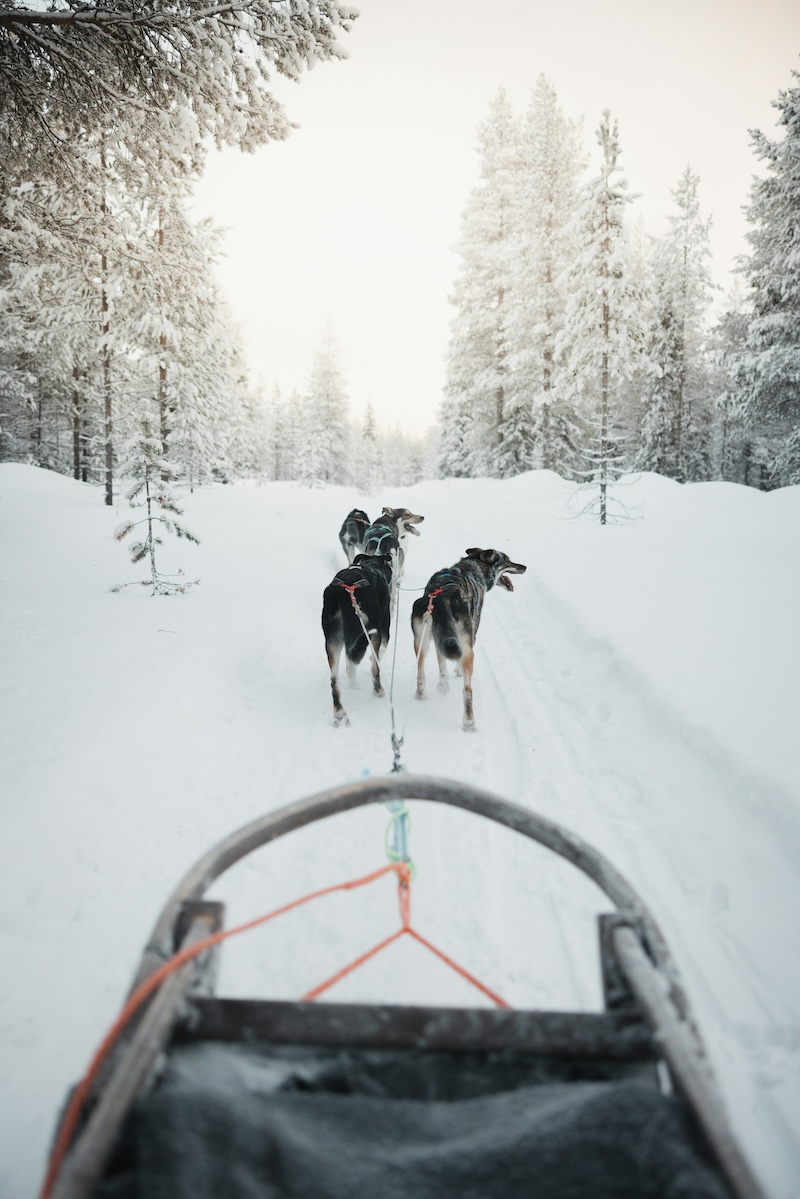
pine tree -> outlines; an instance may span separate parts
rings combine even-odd
[[[125,521],[114,530],[116,539],[122,541],[139,526],[144,526],[144,539],[133,542],[129,548],[132,564],[148,559],[151,578],[140,581],[141,585],[151,587],[151,595],[170,595],[184,592],[199,581],[188,582],[179,574],[179,581],[175,581],[175,576],[167,576],[159,572],[156,561],[156,548],[164,543],[158,527],[180,538],[197,543],[199,539],[175,518],[182,515],[170,485],[181,472],[163,457],[161,436],[151,415],[144,413],[141,418],[140,429],[127,447],[129,456],[122,470],[135,481],[125,496],[131,507],[143,507],[146,513],[140,521]],[[131,584],[116,584],[111,590],[118,591]]]
[[[716,324],[710,331],[710,349],[712,361],[712,392],[714,399],[714,413],[712,437],[712,460],[714,476],[721,480],[749,484],[749,469],[753,461],[752,430],[748,432],[745,424],[742,397],[735,379],[736,366],[744,347],[751,315],[742,283],[737,279],[726,297]]]
[[[520,131],[520,146],[511,267],[513,301],[508,322],[510,344],[507,396],[499,455],[500,474],[508,476],[535,466],[567,473],[570,468],[574,436],[569,434],[573,424],[562,392],[554,347],[558,333],[563,326],[566,298],[565,277],[575,251],[572,215],[576,200],[578,174],[582,166],[578,127],[561,113],[553,85],[543,76],[539,77]]]
[[[742,270],[749,283],[752,312],[745,347],[739,360],[737,376],[748,425],[768,435],[772,448],[767,468],[772,486],[800,483],[800,263],[798,219],[800,208],[800,85],[779,93],[773,104],[780,114],[778,122],[786,130],[782,139],[771,141],[761,131],[750,131],[755,154],[766,164],[768,175],[753,180],[747,216],[752,227],[747,236],[753,252],[742,264]],[[791,72],[799,82],[800,72]]]
[[[497,474],[500,468],[500,450],[505,409],[510,291],[515,174],[517,166],[517,127],[506,95],[502,88],[491,105],[489,117],[478,129],[481,183],[471,194],[464,210],[459,248],[461,264],[452,299],[456,311],[451,327],[444,401],[441,411],[442,434],[440,464],[441,473]]]
[[[657,247],[654,264],[654,319],[647,348],[655,370],[645,393],[640,445],[637,462],[641,469],[656,471],[681,481],[708,477],[711,412],[710,408],[706,321],[713,289],[708,268],[710,220],[701,217],[698,195],[699,177],[687,166],[673,194],[677,212],[669,217],[670,232]]]
[[[629,454],[617,420],[627,384],[644,365],[643,292],[631,269],[625,229],[625,211],[632,198],[627,193],[627,180],[621,175],[618,127],[606,109],[596,135],[602,154],[600,170],[584,187],[577,216],[580,251],[569,277],[569,293],[563,330],[555,346],[569,377],[572,395],[584,427],[585,477],[598,487],[598,498],[588,506],[604,525],[609,520],[609,486],[629,467]]]
[[[269,140],[286,138],[292,125],[270,89],[272,72],[297,81],[306,67],[347,56],[337,37],[351,28],[358,10],[329,0],[276,3],[271,0],[241,0],[233,13],[228,2],[191,5],[165,0],[156,7],[123,0],[42,6],[15,2],[0,7],[0,77],[3,81],[4,103],[0,119],[0,158],[8,170],[28,169],[31,178],[81,179],[80,166],[71,152],[82,136],[122,126],[131,137],[130,154],[133,159],[144,128],[161,116],[169,118],[174,138],[190,125],[198,143],[237,145],[248,151]]]
[[[372,402],[368,401],[363,423],[355,438],[357,447],[356,454],[357,466],[353,476],[361,482],[363,490],[368,494],[374,493],[382,483],[381,455],[378,431]]]
[[[307,436],[307,464],[309,481],[328,483],[345,483],[347,452],[350,433],[348,422],[348,404],[343,375],[339,361],[339,350],[329,321],[313,360],[306,396]]]

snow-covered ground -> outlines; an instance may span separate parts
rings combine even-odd
[[[353,724],[334,730],[319,615],[323,588],[344,560],[336,535],[349,508],[404,504],[426,516],[407,559],[397,630],[384,662],[408,771],[469,781],[572,827],[606,854],[641,893],[665,931],[709,1047],[736,1129],[771,1199],[800,1196],[800,738],[797,719],[800,682],[800,487],[766,494],[723,483],[681,486],[654,475],[632,480],[622,494],[642,519],[608,528],[570,517],[571,486],[543,471],[506,481],[439,481],[376,496],[286,484],[211,487],[185,497],[186,521],[203,542],[166,544],[161,567],[181,566],[202,585],[182,597],[152,599],[146,589],[108,587],[141,575],[111,535],[127,509],[107,510],[98,490],[35,468],[5,463],[0,466],[0,783],[0,1195],[20,1199],[35,1195],[57,1109],[120,1005],[153,920],[174,883],[205,849],[244,822],[307,794],[391,768],[390,701],[374,699],[362,665],[360,690],[343,692]],[[599,1006],[593,920],[599,897],[592,885],[537,847],[461,812],[413,803],[414,925],[517,1006]],[[224,947],[220,992],[295,997],[398,926],[393,885],[387,881],[317,904]],[[438,696],[431,662],[429,699],[416,703],[409,610],[430,574],[475,545],[500,548],[529,567],[512,596],[500,589],[488,595],[475,660],[476,733],[461,731],[459,689]],[[382,864],[387,812],[372,808],[318,824],[248,858],[215,885],[233,924],[322,885],[346,880]],[[330,998],[473,1004],[482,997],[407,938],[331,992]]]

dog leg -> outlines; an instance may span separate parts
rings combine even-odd
[[[449,690],[449,683],[447,663],[447,659],[439,650],[437,645],[436,649],[439,672],[439,676],[437,684],[437,690],[442,695],[448,694]]]
[[[334,726],[339,727],[342,723],[349,725],[349,719],[342,703],[338,683],[338,667],[342,644],[326,643],[326,649],[329,666],[334,715]]]
[[[415,621],[413,626],[414,636],[414,650],[417,661],[417,685],[415,699],[423,699],[425,695],[425,671],[424,667],[425,657],[431,634],[430,619],[423,619]]]
[[[371,665],[373,681],[374,694],[378,697],[383,697],[385,693],[381,683],[379,664],[379,657],[381,646],[380,636],[377,633],[370,638],[373,650],[372,664]]]
[[[472,679],[474,659],[473,647],[469,646],[465,648],[462,660],[462,664],[464,684],[463,694],[464,698],[464,712],[463,727],[465,731],[473,731],[475,727],[473,704]]]
[[[352,689],[358,689],[358,685],[356,673],[356,665],[346,656],[346,673],[348,681],[348,686]]]

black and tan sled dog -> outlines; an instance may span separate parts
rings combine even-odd
[[[383,507],[381,515],[367,529],[364,540],[364,553],[371,554],[392,553],[395,561],[395,576],[402,574],[409,533],[415,536],[421,535],[415,525],[423,521],[425,517],[413,513],[406,508]]]
[[[339,571],[325,590],[323,596],[322,623],[330,674],[335,725],[349,724],[349,719],[342,704],[338,681],[338,668],[342,648],[345,652],[347,677],[354,686],[356,668],[370,647],[373,688],[377,697],[384,694],[380,678],[379,659],[389,640],[390,626],[390,588],[392,573],[392,559],[390,554],[372,555],[358,554],[351,565]]]
[[[344,520],[339,533],[339,539],[348,561],[351,566],[357,554],[364,552],[364,542],[370,523],[370,519],[365,511],[353,508]]]
[[[423,699],[425,694],[425,655],[432,636],[439,666],[438,690],[444,695],[448,690],[447,659],[457,662],[463,675],[464,730],[472,730],[475,726],[473,707],[472,680],[475,642],[480,622],[484,596],[497,582],[510,591],[515,590],[508,575],[525,573],[526,566],[512,562],[505,553],[492,549],[470,548],[458,563],[433,575],[426,586],[424,594],[413,603],[411,620],[417,664],[417,683],[416,698]]]

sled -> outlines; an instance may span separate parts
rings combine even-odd
[[[62,1119],[41,1199],[346,1199],[627,1199],[687,1197],[694,1199],[764,1199],[763,1192],[734,1135],[676,968],[659,928],[637,893],[599,852],[562,827],[528,810],[463,783],[398,773],[320,793],[256,820],[213,847],[184,877],[159,915],[131,988],[137,1006],[111,1031]],[[403,805],[406,800],[437,802],[475,813],[533,840],[575,865],[601,889],[615,910],[597,916],[604,1008],[601,1012],[575,1012],[244,1000],[214,995],[214,939],[224,937],[222,904],[203,899],[212,882],[253,850],[317,821],[370,804]],[[397,871],[401,895],[409,873],[401,860],[384,869]]]

